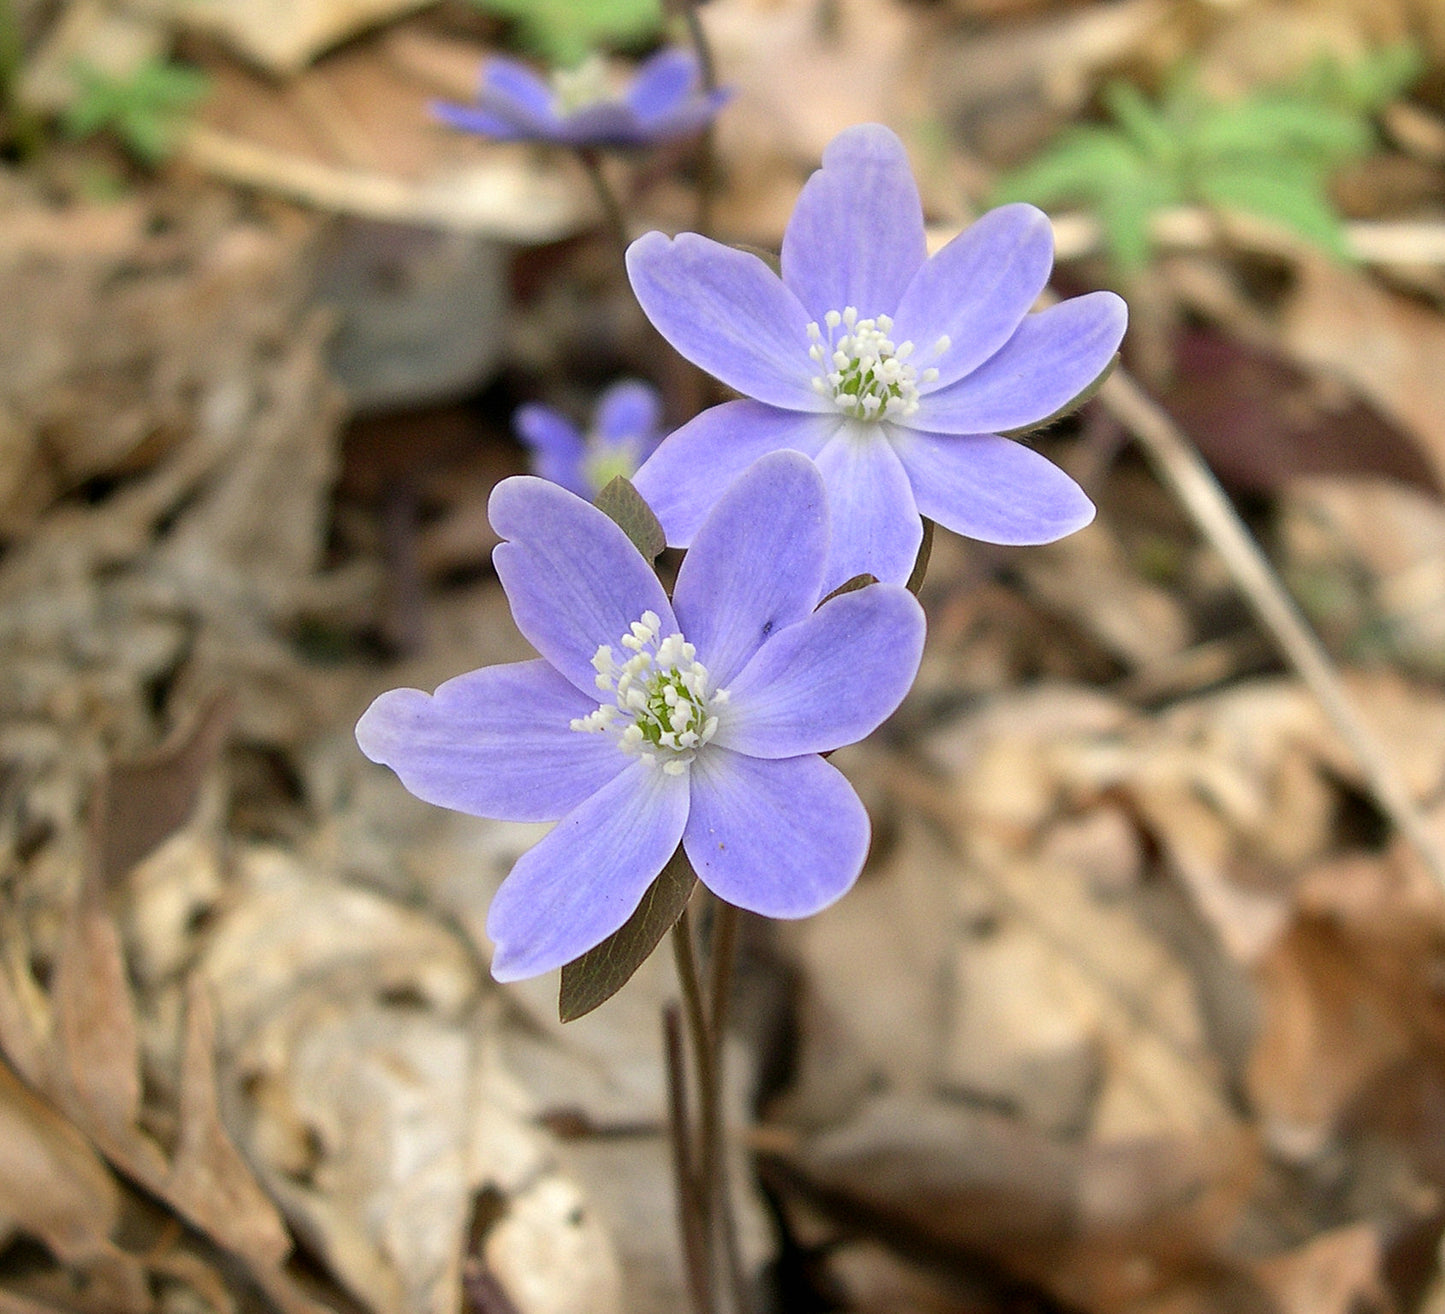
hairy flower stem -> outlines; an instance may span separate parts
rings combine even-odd
[[[671,932],[675,963],[683,1000],[683,1015],[691,1048],[698,1093],[697,1127],[691,1129],[687,1151],[690,1163],[688,1205],[697,1215],[696,1229],[702,1237],[701,1274],[694,1280],[695,1298],[700,1295],[697,1314],[714,1314],[717,1282],[713,1222],[712,1166],[706,1155],[710,1139],[705,1128],[716,1118],[717,1087],[715,1082],[711,1038],[707,1023],[695,954],[691,921],[686,908]]]
[[[703,92],[711,95],[717,88],[716,62],[700,16],[701,0],[683,0],[682,9],[690,40],[698,57]]]
[[[630,240],[624,210],[604,173],[599,152],[592,148],[579,148],[577,154],[588,176],[602,211],[604,222],[625,272],[625,258]]]
[[[697,1314],[710,1314],[712,1298],[708,1269],[705,1218],[698,1199],[696,1170],[693,1162],[692,1135],[687,1106],[687,1079],[680,1010],[673,1002],[665,1007],[663,1013],[664,1040],[669,1096],[669,1129],[680,1232],[690,1299]]]
[[[747,1314],[748,1303],[727,1181],[723,1117],[723,1045],[737,909],[718,902],[710,964],[708,998],[704,996],[691,919],[685,910],[671,934],[683,1002],[682,1013],[691,1047],[697,1090],[697,1118],[688,1120],[678,1099],[681,1073],[673,1073],[675,1121],[691,1122],[684,1139],[687,1162],[679,1171],[685,1253],[689,1262],[689,1278],[697,1314]],[[694,1255],[700,1235],[702,1256]]]
[[[714,1076],[720,1092],[724,1089],[725,1037],[740,909],[718,898],[716,902],[709,969],[709,1020],[714,1059]],[[713,1155],[717,1226],[727,1276],[737,1314],[746,1314],[749,1306],[729,1183],[728,1162],[723,1135],[721,1095],[718,1101],[718,1119],[711,1130],[718,1142]]]
[[[715,124],[710,120],[700,136],[697,159],[697,205],[694,228],[701,235],[710,236],[712,231],[712,211],[717,179],[717,163],[715,145]],[[697,55],[703,91],[709,95],[717,89],[716,62],[700,16],[700,0],[684,0],[682,7],[691,43]]]

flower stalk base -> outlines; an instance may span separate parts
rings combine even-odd
[[[710,899],[706,906],[712,914],[705,976],[699,969],[698,939],[687,909],[670,933],[683,1004],[664,1012],[664,1033],[667,1046],[671,1129],[682,1246],[694,1314],[749,1314],[751,1307],[728,1183],[723,1091],[724,1048],[738,909],[722,900]],[[683,1031],[691,1061],[691,1083],[684,1056]]]

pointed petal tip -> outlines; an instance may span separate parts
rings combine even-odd
[[[508,984],[541,974],[549,969],[545,967],[533,969],[528,963],[524,954],[510,950],[508,946],[499,943],[494,945],[491,967],[491,973],[495,981],[502,984]]]

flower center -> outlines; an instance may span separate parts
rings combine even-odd
[[[704,665],[696,660],[694,646],[677,633],[661,638],[659,616],[648,610],[619,641],[632,655],[619,663],[611,645],[600,645],[593,659],[598,689],[613,695],[613,703],[602,702],[592,714],[569,722],[574,731],[614,734],[620,747],[671,775],[682,775],[700,748],[715,735],[718,724],[716,709],[728,700],[727,690],[709,690],[710,676]]]
[[[815,320],[806,327],[811,344],[808,355],[821,369],[811,382],[814,389],[852,419],[865,420],[908,417],[918,409],[919,387],[939,377],[935,368],[918,371],[910,361],[915,346],[910,340],[896,345],[890,337],[894,323],[887,314],[859,320],[857,309],[850,306],[839,312],[831,309],[825,316],[826,337]],[[945,334],[933,346],[935,356],[948,348],[949,340]]]
[[[641,446],[640,441],[634,438],[606,441],[595,435],[589,435],[585,441],[586,450],[582,464],[583,474],[590,486],[598,493],[614,478],[620,476],[631,479],[638,467],[637,454]]]
[[[552,95],[552,107],[559,116],[565,117],[592,106],[612,99],[613,91],[607,65],[600,55],[594,53],[589,55],[573,68],[553,70],[549,78]]]

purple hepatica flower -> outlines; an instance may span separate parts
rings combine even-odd
[[[1044,213],[1023,203],[996,208],[928,258],[920,198],[900,140],[881,125],[848,128],[829,144],[820,170],[806,183],[783,238],[780,279],[757,257],[687,232],[672,240],[654,231],[632,243],[627,262],[635,293],[652,322],[683,355],[747,397],[706,410],[668,438],[635,479],[675,546],[687,545],[719,489],[762,453],[789,447],[816,459],[827,485],[834,516],[829,585],[867,571],[888,582],[907,579],[921,541],[920,513],[966,536],[1001,544],[1038,544],[1067,535],[1092,520],[1093,505],[1069,477],[1031,449],[1000,434],[1037,424],[1068,407],[1107,369],[1125,330],[1126,307],[1114,293],[1096,292],[1029,314],[1051,273],[1053,232]]]
[[[863,738],[896,708],[913,680],[921,655],[925,621],[916,600],[902,587],[881,584],[840,595],[817,608],[827,551],[829,510],[820,473],[800,454],[780,451],[759,461],[722,495],[697,531],[670,602],[650,566],[611,519],[553,483],[522,475],[499,483],[488,508],[493,527],[505,538],[493,558],[518,626],[542,659],[481,669],[446,682],[432,695],[405,688],[380,695],[355,732],[366,756],[393,768],[410,791],[430,803],[497,819],[559,822],[512,870],[491,905],[487,931],[496,944],[492,973],[503,982],[534,975],[574,960],[623,925],[680,842],[702,881],[725,901],[770,916],[795,919],[816,912],[845,893],[862,867],[869,840],[868,816],[845,778],[818,754]]]
[[[533,472],[591,501],[616,475],[631,478],[660,442],[661,401],[655,389],[641,381],[627,380],[610,386],[599,399],[591,430],[585,435],[559,412],[539,404],[522,405],[513,415],[514,428],[531,451]]]
[[[594,55],[574,69],[555,72],[550,86],[523,63],[497,57],[487,61],[475,105],[434,102],[431,111],[452,126],[500,140],[541,140],[575,148],[602,147],[640,147],[686,135],[706,125],[733,94],[729,89],[703,92],[698,58],[689,50],[667,47],[644,62],[624,91],[615,94],[602,59]]]

